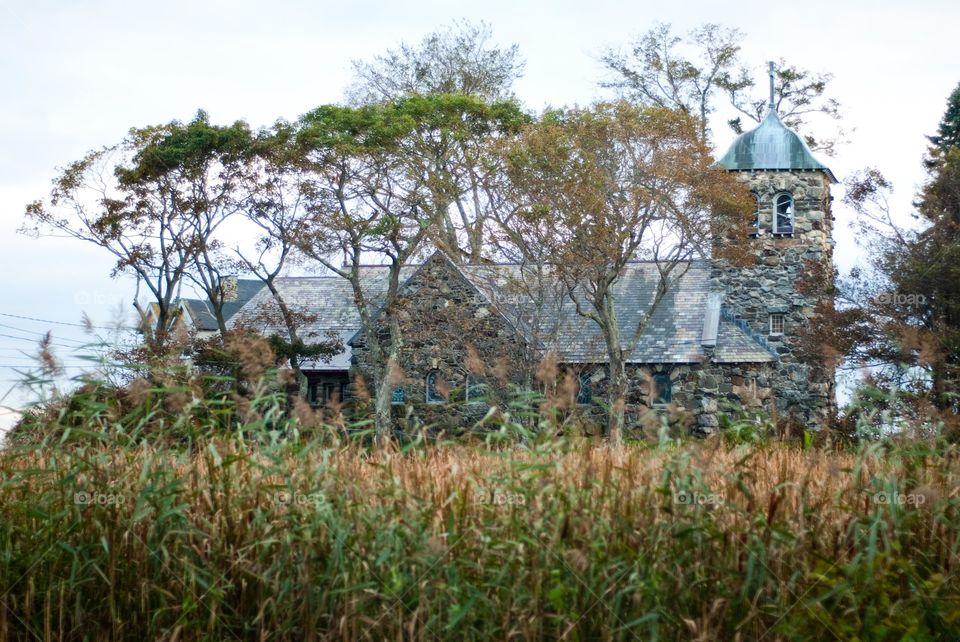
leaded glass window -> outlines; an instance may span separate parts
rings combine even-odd
[[[445,403],[446,399],[438,385],[439,381],[439,374],[437,370],[433,370],[427,374],[425,381],[426,403],[439,404]]]

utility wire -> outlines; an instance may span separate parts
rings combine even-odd
[[[62,362],[69,365],[101,365],[102,361],[98,358],[87,359],[73,355],[62,357],[54,355],[58,362]],[[28,363],[39,363],[38,357],[30,355],[26,356],[20,356],[0,354],[0,362],[7,363],[19,362]],[[114,363],[109,360],[104,363]]]
[[[86,344],[68,345],[52,341],[48,345],[64,348],[75,351],[86,346],[96,345],[94,344]],[[22,337],[0,333],[0,337],[2,337],[24,341],[36,344],[40,342],[38,339],[26,337]]]
[[[67,326],[85,328],[91,328],[109,330],[117,330],[118,327],[90,325],[58,321],[32,317],[0,312],[0,316],[32,321]],[[133,327],[122,326],[118,329],[134,329]]]
[[[0,323],[0,327],[33,335],[39,337],[45,337],[47,333],[45,332],[38,332]],[[79,345],[89,345],[97,342],[90,340],[82,340],[69,337],[57,336],[56,338],[61,341],[67,341],[76,343]],[[51,332],[51,338],[53,336]]]
[[[73,369],[80,368],[87,368],[91,367],[87,365],[69,364],[58,364],[58,368],[69,368]],[[23,369],[25,368],[26,364],[0,364],[0,368]]]
[[[14,326],[2,323],[0,323],[0,327],[9,329],[30,334],[44,335],[48,331],[44,330],[39,330],[24,328],[18,326]]]

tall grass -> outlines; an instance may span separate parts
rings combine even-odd
[[[116,390],[91,383],[70,398],[29,415],[13,444],[0,452],[0,640],[383,640],[567,639],[572,640],[900,640],[955,639],[960,628],[958,450],[949,444],[873,443],[842,451],[744,439],[744,426],[728,425],[729,438],[684,442],[671,438],[665,423],[657,439],[616,449],[582,437],[559,438],[547,414],[524,402],[483,418],[484,439],[445,441],[425,432],[392,449],[371,448],[367,420],[320,417],[301,405],[293,408],[265,379],[243,387],[219,380],[216,395],[193,382],[153,377]]]
[[[955,574],[960,537],[957,453],[873,447],[852,454],[805,451],[785,445],[726,447],[720,441],[659,448],[629,447],[616,450],[588,443],[557,443],[536,450],[435,444],[398,451],[369,451],[356,444],[335,448],[292,442],[246,448],[234,440],[205,440],[189,450],[117,444],[94,437],[67,447],[15,448],[0,455],[0,639],[274,639],[278,640],[355,639],[934,639],[960,630],[960,580]]]

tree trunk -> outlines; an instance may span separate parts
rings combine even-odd
[[[610,408],[609,413],[607,439],[611,446],[620,446],[623,442],[623,433],[625,425],[625,404],[627,393],[627,379],[625,371],[625,364],[618,354],[610,359],[609,370],[608,400]]]
[[[623,432],[625,421],[625,404],[627,388],[627,384],[624,361],[624,354],[621,346],[619,325],[616,315],[613,297],[608,294],[604,297],[600,308],[602,319],[601,329],[606,341],[609,374],[608,395],[609,411],[607,435],[607,439],[610,445],[619,446],[623,444]]]
[[[278,306],[286,329],[291,348],[297,344],[299,339],[297,329],[297,325],[293,313],[276,287],[273,277],[263,280]],[[299,393],[303,393],[299,358],[291,352],[289,359],[289,364],[298,383]]]
[[[382,446],[391,442],[393,438],[393,420],[391,411],[394,387],[397,383],[394,371],[398,363],[402,336],[399,321],[391,309],[389,317],[390,345],[388,355],[383,361],[383,367],[380,378],[376,386],[375,413],[375,425],[377,440]]]
[[[375,436],[378,446],[385,446],[392,441],[393,433],[393,420],[391,411],[393,387],[390,375],[390,367],[388,362],[386,370],[382,375],[376,387],[375,400]]]
[[[222,346],[225,343],[228,330],[227,328],[222,309],[223,306],[222,301],[218,304],[213,304],[216,319],[220,336],[220,342]]]

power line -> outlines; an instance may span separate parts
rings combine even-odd
[[[72,365],[81,365],[88,364],[99,365],[105,363],[98,358],[96,359],[86,359],[81,356],[72,354],[61,357],[55,354],[54,356],[58,362],[66,363]],[[7,363],[20,362],[25,363],[39,363],[39,358],[33,355],[21,356],[5,354],[0,354],[0,362]],[[108,361],[107,363],[113,363]]]
[[[23,362],[18,365],[21,366],[33,363],[38,363],[41,361],[36,358],[17,358],[6,356],[0,356],[0,360],[8,364],[5,366],[0,365],[0,367],[14,367],[6,362],[18,361]],[[95,366],[102,365],[98,362],[94,361],[89,362],[73,361],[65,362],[64,365],[79,366]],[[59,358],[57,361],[60,362]]]
[[[0,316],[51,324],[84,328],[91,328],[108,330],[127,329],[134,329],[127,327],[120,327],[102,326],[82,324],[58,321],[32,317],[0,312]]]
[[[52,341],[48,345],[69,349],[74,351],[87,346],[91,346],[96,344],[88,344],[68,345]],[[22,337],[0,333],[0,337],[2,337],[24,341],[36,344],[41,342],[37,339],[28,337]]]
[[[89,368],[90,366],[86,364],[72,363],[74,364],[57,364],[57,368]],[[26,367],[26,364],[20,363],[0,363],[0,368],[22,368]]]
[[[0,351],[6,351],[15,353],[18,355],[23,355],[30,356],[31,354],[27,347],[23,347],[10,345],[4,345],[0,344]],[[75,346],[78,348],[86,347],[101,348],[116,348],[122,344],[86,344]],[[39,339],[30,339],[35,344],[39,343]],[[0,358],[4,358],[2,354],[0,354]],[[28,339],[25,337],[19,337],[23,339]]]
[[[87,368],[92,370],[109,369],[122,366],[117,366],[113,364],[95,364],[73,363],[63,363],[57,362],[61,367],[72,368]],[[39,362],[29,362],[13,363],[0,360],[0,368],[21,369],[35,369],[39,367],[46,367]]]
[[[34,330],[6,324],[0,322],[0,327],[6,328],[12,330],[32,334],[44,335],[48,331],[42,331]]]
[[[39,337],[45,337],[47,333],[45,332],[38,332],[0,323],[0,327],[33,335]],[[73,342],[82,345],[89,345],[96,342],[77,339],[70,337],[57,336],[57,340]],[[53,336],[51,332],[51,338]]]

